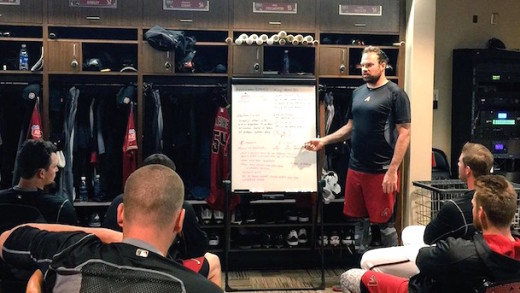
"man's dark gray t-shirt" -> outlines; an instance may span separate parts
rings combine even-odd
[[[410,103],[409,99],[405,92],[390,80],[384,85],[374,89],[368,88],[366,84],[359,87],[353,92],[352,105],[351,110],[347,115],[347,119],[353,119],[353,129],[351,139],[352,144],[349,167],[353,170],[362,172],[373,173],[385,173],[392,159],[398,135],[396,128],[396,124],[411,123]]]

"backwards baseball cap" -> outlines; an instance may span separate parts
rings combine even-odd
[[[133,99],[135,92],[135,87],[132,85],[130,85],[126,87],[122,87],[119,91],[117,95],[117,100],[118,104],[129,104]]]
[[[40,85],[36,83],[32,83],[34,84],[30,84],[23,89],[22,97],[26,100],[29,101],[29,100],[33,100],[40,95]]]

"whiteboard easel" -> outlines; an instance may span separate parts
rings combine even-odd
[[[232,80],[231,143],[231,191],[236,192],[317,192],[317,153],[304,150],[303,143],[317,136],[316,122],[317,112],[316,84],[314,79],[265,79],[241,78]]]

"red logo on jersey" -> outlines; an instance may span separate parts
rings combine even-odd
[[[370,275],[370,278],[367,284],[369,286],[378,286],[378,282],[376,277],[374,276],[376,275],[372,275],[371,277]]]

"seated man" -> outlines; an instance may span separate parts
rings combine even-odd
[[[341,277],[341,284],[344,292],[361,292],[361,286],[367,292],[475,292],[486,281],[494,282],[516,280],[520,278],[520,239],[518,235],[513,236],[511,232],[511,224],[518,209],[517,200],[517,194],[505,177],[498,175],[485,175],[475,179],[475,192],[472,201],[473,227],[483,232],[475,234],[471,240],[450,237],[445,240],[441,240],[434,246],[421,248],[416,260],[420,273],[414,276],[410,280],[403,278],[377,272],[358,269],[352,269],[344,273]]]
[[[197,220],[195,212],[191,204],[184,201],[182,207],[185,213],[182,231],[169,249],[169,257],[176,260],[181,260],[186,267],[202,275],[212,281],[218,286],[221,286],[221,269],[220,260],[217,255],[207,252],[208,240],[206,234],[200,227]],[[119,194],[112,202],[106,213],[103,223],[103,227],[118,231],[122,231],[122,227],[117,220],[117,210],[119,205],[123,202],[124,194]],[[167,156],[163,154],[152,154],[143,161],[143,166],[153,164],[157,164],[165,166],[175,171],[176,167],[173,161]]]
[[[403,232],[403,244],[407,234],[419,234],[412,238],[423,238],[424,243],[415,243],[408,245],[395,247],[376,249],[368,251],[362,256],[361,263],[361,268],[390,274],[401,277],[408,278],[420,272],[415,264],[415,258],[420,248],[426,244],[431,245],[439,241],[448,237],[471,239],[475,231],[473,224],[471,199],[473,198],[474,180],[480,176],[489,174],[493,165],[493,156],[489,150],[483,145],[468,142],[464,145],[458,161],[458,173],[459,179],[466,182],[469,190],[461,197],[445,201],[439,211],[436,217],[428,224],[424,230],[417,229],[419,227],[407,227]],[[424,231],[424,235],[420,235],[417,231]],[[412,228],[417,228],[416,232]]]
[[[54,223],[77,225],[77,218],[75,209],[69,200],[46,192],[46,187],[53,183],[58,169],[58,157],[56,153],[56,148],[51,142],[42,140],[26,140],[23,145],[16,162],[20,177],[18,184],[11,188],[0,191],[0,233],[21,224],[31,222]],[[3,292],[20,292],[24,290],[26,282],[32,271],[18,270],[9,267],[0,261],[0,277],[3,281],[0,285]]]
[[[126,180],[124,203],[118,207],[118,222],[122,224],[123,234],[112,230],[44,224],[33,224],[17,227],[3,233],[0,237],[0,256],[5,262],[15,266],[42,270],[45,277],[45,292],[107,292],[115,287],[122,290],[124,286],[134,292],[152,292],[148,286],[155,286],[154,292],[165,292],[166,289],[175,287],[181,292],[223,292],[220,288],[200,275],[167,258],[168,250],[177,234],[181,232],[184,215],[182,208],[184,193],[184,186],[179,176],[169,168],[156,164],[143,167],[137,170]],[[114,283],[119,276],[116,272],[133,273],[134,278],[126,278],[124,282]],[[147,277],[137,282],[142,275]]]
[[[8,189],[0,191],[0,205],[22,205],[34,207],[41,213],[44,222],[77,225],[77,218],[75,209],[69,200],[61,197],[49,194],[44,191],[45,187],[53,183],[58,169],[58,157],[56,153],[56,148],[51,142],[42,140],[27,140],[23,145],[21,149],[16,163],[21,176],[18,185]],[[5,230],[13,227],[3,227],[6,223],[1,223],[0,226]]]

